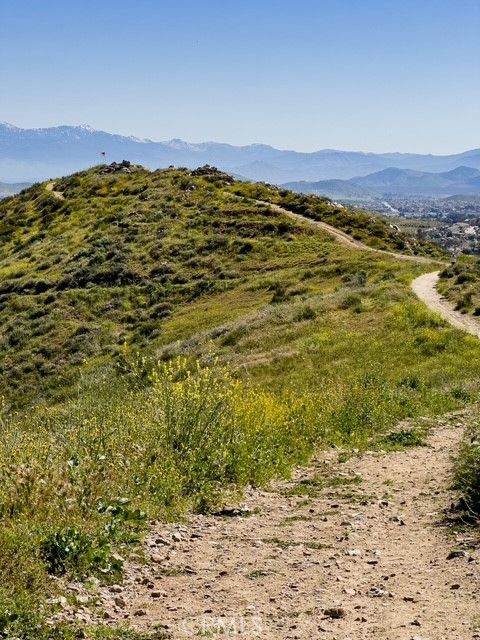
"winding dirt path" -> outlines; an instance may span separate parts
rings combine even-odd
[[[45,187],[46,190],[50,192],[53,196],[60,200],[65,200],[65,197],[63,193],[55,190],[55,182],[48,182]]]
[[[269,206],[273,210],[283,214],[297,221],[316,226],[326,232],[340,242],[342,245],[361,250],[368,251],[394,257],[401,260],[411,261],[419,263],[434,264],[444,264],[443,262],[435,259],[422,256],[408,255],[374,248],[354,239],[346,233],[335,227],[324,222],[311,219],[299,214],[290,211],[278,205],[265,201],[257,200],[258,203]]]
[[[432,311],[440,315],[453,326],[480,339],[480,321],[456,310],[453,305],[436,290],[439,277],[439,271],[434,271],[422,275],[412,281],[411,287],[416,296]],[[263,204],[268,205],[273,209],[298,221],[317,226],[337,239],[341,244],[358,249],[389,255],[401,260],[446,266],[444,262],[426,257],[406,255],[373,248],[353,239],[346,233],[324,222],[316,221],[301,215],[289,211],[277,205],[262,201],[257,201]]]
[[[343,462],[338,451],[326,452],[307,468],[298,470],[291,481],[276,483],[270,491],[249,491],[242,510],[232,517],[192,515],[184,525],[155,525],[144,546],[146,562],[128,562],[124,584],[100,588],[95,597],[104,622],[116,624],[126,620],[139,631],[151,630],[160,624],[171,639],[234,635],[265,640],[321,639],[332,640],[465,640],[480,637],[476,632],[480,593],[478,573],[480,558],[472,533],[455,532],[446,525],[445,514],[456,497],[451,490],[451,454],[455,451],[467,423],[476,418],[458,413],[435,421],[426,446],[388,454],[368,452]],[[318,478],[336,479],[326,489],[319,484]],[[82,587],[72,584],[72,589],[77,595]],[[70,615],[80,617],[86,607]],[[90,594],[80,591],[85,600]]]
[[[435,271],[421,275],[412,282],[412,288],[417,297],[429,307],[429,309],[437,313],[453,326],[479,338],[480,338],[480,322],[474,318],[456,310],[451,302],[441,296],[436,287],[439,279],[439,272]]]

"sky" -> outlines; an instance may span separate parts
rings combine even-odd
[[[0,120],[26,128],[86,123],[97,129],[159,140],[179,138],[193,142],[216,141],[240,145],[263,142],[284,149],[310,151],[325,148],[386,152],[453,153],[480,146],[480,0],[0,0]]]

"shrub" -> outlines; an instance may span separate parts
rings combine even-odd
[[[40,545],[40,554],[45,563],[49,573],[55,575],[62,575],[68,572],[82,576],[92,573],[100,573],[104,579],[108,575],[116,578],[122,569],[122,562],[118,557],[113,555],[109,543],[105,537],[95,540],[87,534],[75,528],[69,528],[53,532],[43,539]]]
[[[302,321],[312,320],[316,318],[317,313],[311,306],[307,304],[297,311],[294,317],[294,320],[299,322]]]
[[[347,293],[343,298],[340,303],[339,307],[342,309],[357,308],[361,306],[362,302],[360,295],[353,293]]]
[[[479,434],[477,430],[471,430],[467,435],[463,442],[456,464],[455,473],[455,487],[461,492],[464,506],[470,513],[476,517],[480,517],[480,445]]]

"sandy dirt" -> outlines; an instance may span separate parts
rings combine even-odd
[[[412,288],[417,297],[429,307],[433,311],[439,314],[452,325],[470,334],[480,338],[480,322],[472,317],[455,310],[454,305],[446,299],[441,296],[436,287],[439,279],[439,271],[423,274],[412,282]]]
[[[55,184],[54,182],[50,182],[46,184],[45,189],[50,192],[53,196],[60,200],[65,200],[65,198],[62,192],[58,191],[55,190]]]
[[[145,544],[146,562],[128,562],[124,584],[100,588],[95,597],[105,620],[116,624],[125,620],[141,631],[163,625],[169,638],[221,637],[228,635],[269,640],[321,638],[343,640],[379,639],[386,640],[449,640],[479,638],[475,626],[480,623],[479,557],[475,532],[452,528],[446,517],[457,498],[451,490],[451,461],[469,417],[459,414],[435,420],[427,445],[393,453],[369,452],[355,455],[345,462],[335,449],[315,459],[310,467],[298,470],[292,480],[277,483],[268,491],[249,490],[238,516],[192,515],[185,524],[154,526]],[[336,486],[315,490],[309,482],[319,476],[336,479]],[[88,607],[70,615],[89,620]],[[293,495],[303,489],[310,493],[314,495]]]

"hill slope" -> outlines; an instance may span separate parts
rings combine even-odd
[[[72,375],[84,362],[113,356],[118,357],[125,341],[139,348],[166,343],[171,337],[163,328],[175,308],[218,294],[241,289],[247,306],[267,301],[274,276],[279,277],[302,251],[315,256],[314,231],[297,224],[286,216],[268,207],[268,201],[304,215],[329,222],[376,248],[423,252],[432,250],[426,245],[415,245],[380,219],[368,214],[341,209],[322,199],[297,195],[263,185],[237,182],[216,170],[167,170],[151,172],[140,167],[118,167],[113,173],[102,167],[51,182],[36,185],[20,195],[0,202],[0,379],[10,388],[22,387],[23,396],[39,387],[48,387],[49,380]],[[251,292],[259,272],[271,271],[272,282]],[[327,253],[335,249],[325,238]]]
[[[142,591],[150,568],[132,554],[152,522],[178,518],[190,510],[223,514],[226,501],[236,500],[245,486],[266,487],[272,478],[284,477],[322,448],[385,449],[422,443],[423,432],[413,424],[396,428],[398,421],[457,409],[478,398],[480,387],[480,343],[445,324],[416,301],[409,287],[412,278],[432,269],[428,260],[412,257],[412,252],[429,253],[428,245],[413,246],[410,239],[373,215],[337,207],[325,199],[300,195],[268,185],[239,182],[212,168],[151,171],[125,164],[95,169],[38,185],[0,204],[0,368],[3,399],[0,405],[0,634],[25,640],[71,640],[82,637],[98,640],[151,640],[165,636],[164,629],[135,631],[111,625],[134,604],[122,602],[122,574],[134,564],[142,574]],[[409,261],[336,238],[310,220],[334,224],[373,247],[406,251]],[[159,582],[171,577],[190,579],[192,568],[159,560],[155,570]],[[326,482],[340,482],[330,469],[324,469]],[[324,479],[315,477],[313,491],[319,491]],[[154,544],[167,548],[159,535]]]

